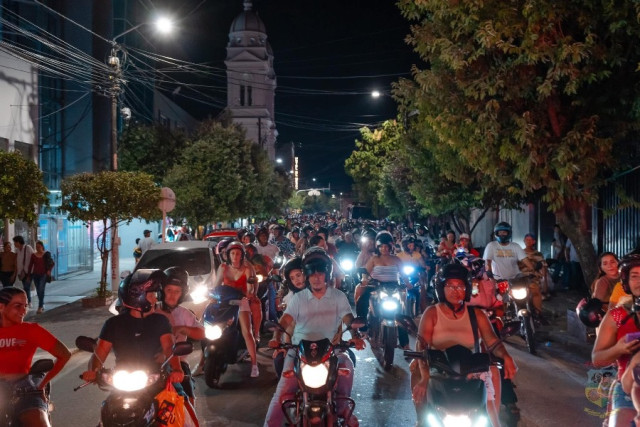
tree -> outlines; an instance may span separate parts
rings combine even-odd
[[[26,159],[18,152],[10,152],[0,151],[0,218],[13,222],[16,218],[32,224],[38,219],[37,205],[49,205],[48,196],[49,192],[43,181],[43,175],[39,168],[32,160]]]
[[[615,156],[617,146],[636,139],[638,131],[638,92],[640,80],[637,69],[640,58],[638,7],[635,2],[566,1],[510,2],[452,1],[448,2],[400,0],[399,6],[403,14],[413,22],[408,40],[429,66],[424,69],[414,68],[414,79],[417,85],[414,98],[419,100],[419,121],[414,126],[429,129],[432,144],[446,145],[452,149],[461,164],[484,176],[482,185],[505,189],[508,194],[524,198],[540,196],[556,215],[557,221],[575,245],[586,278],[591,281],[597,274],[595,253],[587,227],[590,206],[597,198],[598,190],[617,167],[626,166],[625,161]]]
[[[104,231],[97,237],[97,247],[101,255],[102,263],[100,284],[96,295],[104,297],[110,294],[107,290],[107,263],[113,243],[107,241],[108,233],[115,224],[129,223],[136,218],[142,218],[148,220],[157,220],[161,216],[157,205],[160,199],[160,189],[154,182],[150,175],[138,172],[113,171],[105,171],[94,174],[84,173],[65,178],[61,185],[62,199],[61,210],[68,212],[70,220],[79,220],[87,224],[93,221],[102,221]]]

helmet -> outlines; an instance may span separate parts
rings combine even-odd
[[[269,235],[269,231],[267,228],[263,227],[256,232],[256,238],[258,238],[262,235],[265,234],[267,237],[268,239]]]
[[[640,266],[640,254],[634,253],[633,254],[629,254],[622,258],[619,263],[619,270],[621,283],[624,290],[627,294],[631,294],[631,290],[629,286],[629,273],[632,268]]]
[[[284,282],[288,289],[295,293],[301,290],[294,286],[289,276],[292,271],[297,269],[302,270],[302,258],[298,256],[290,259],[284,265],[283,270]]]
[[[181,304],[189,293],[190,289],[189,290],[188,278],[189,276],[187,271],[183,268],[176,266],[172,266],[163,271],[167,277],[167,281],[162,287],[163,293],[160,300],[164,303],[164,287],[168,285],[172,285],[181,287],[182,292],[177,304]]]
[[[576,311],[582,323],[589,327],[595,328],[599,326],[603,317],[606,313],[602,301],[596,298],[586,299],[588,298],[584,298],[577,304]]]
[[[243,262],[246,256],[244,245],[240,242],[235,241],[231,242],[227,245],[225,250],[226,258],[225,263],[226,261],[229,265],[231,262],[229,255],[230,251],[236,249],[241,251],[241,262]]]
[[[472,290],[472,285],[469,271],[461,263],[453,262],[444,266],[440,271],[436,277],[436,294],[439,302],[446,302],[444,290],[447,280],[452,279],[461,279],[465,284],[465,301],[469,302]]]
[[[216,246],[215,254],[219,257],[221,262],[226,262],[226,248],[233,240],[233,239],[229,237],[225,237],[227,238],[222,239]]]
[[[325,250],[317,246],[313,246],[304,253],[301,260],[304,273],[307,278],[312,274],[316,272],[324,272],[326,282],[329,282],[331,278],[333,266],[333,262]]]
[[[477,257],[473,257],[469,262],[469,267],[472,277],[478,279],[484,275],[485,271],[485,261],[483,258]]]
[[[123,305],[129,308],[137,310],[146,313],[150,311],[152,307],[150,302],[146,298],[146,292],[156,292],[161,291],[167,280],[166,274],[162,270],[148,269],[139,269],[124,279],[120,285],[118,292],[118,296]]]
[[[380,255],[379,254],[379,249],[378,251],[379,246],[385,244],[389,245],[389,248],[392,249],[393,247],[393,238],[391,234],[389,232],[385,231],[381,231],[376,235],[375,242],[376,254]]]
[[[506,222],[498,222],[494,227],[494,235],[499,243],[508,243],[511,241],[512,233],[512,228],[510,224]],[[508,235],[507,236],[503,237],[498,236],[498,231],[507,231]]]
[[[411,234],[409,234],[402,239],[402,243],[401,241],[403,251],[408,251],[408,246],[410,243],[414,243],[414,245],[416,240],[415,237]]]
[[[305,225],[302,229],[302,233],[304,237],[308,237],[309,236],[309,232],[314,230],[314,228],[310,225]]]

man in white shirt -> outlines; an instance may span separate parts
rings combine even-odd
[[[142,255],[150,248],[155,244],[155,242],[151,236],[151,230],[144,230],[143,235],[144,233],[144,239],[140,241],[138,246],[140,247]]]
[[[516,243],[511,242],[512,230],[510,224],[503,222],[499,222],[494,228],[494,234],[496,240],[489,243],[485,249],[483,258],[487,261],[488,271],[490,269],[496,279],[510,280],[520,273],[518,262],[521,261],[533,271],[533,267],[522,247]]]
[[[31,266],[31,257],[34,252],[33,248],[27,244],[22,236],[15,236],[13,240],[17,255],[17,279],[21,281],[25,292],[27,294],[28,304],[31,308],[31,289],[32,279],[30,274],[28,273]]]
[[[256,247],[257,251],[260,255],[264,255],[268,256],[271,260],[275,260],[276,257],[281,250],[275,244],[268,243],[269,239],[269,231],[265,228],[261,228],[256,235],[257,242]]]

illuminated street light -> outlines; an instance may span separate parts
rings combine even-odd
[[[316,182],[316,178],[312,178],[312,181],[315,182]]]
[[[283,162],[282,158],[277,158],[276,161],[277,164],[282,164]]]
[[[166,17],[161,17],[156,20],[155,25],[157,31],[163,34],[167,34],[173,31],[173,21]]]
[[[378,90],[374,90],[373,92],[372,90],[371,96],[374,98],[378,98],[382,95],[381,94]]]

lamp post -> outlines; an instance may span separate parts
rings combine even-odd
[[[122,64],[118,55],[122,50],[120,45],[117,41],[117,39],[145,25],[149,25],[149,22],[143,22],[113,37],[111,41],[112,48],[109,56],[107,60],[107,64],[111,69],[111,74],[110,78],[112,83],[109,94],[111,98],[111,145],[110,149],[111,159],[110,171],[118,171],[118,165],[117,142],[118,134],[117,124],[118,98],[122,89]],[[117,291],[119,284],[119,250],[120,240],[118,233],[117,218],[114,218],[112,228],[112,254],[111,271],[112,291]],[[154,22],[157,32],[165,34],[172,31],[173,26],[171,20],[165,17],[161,17]]]

